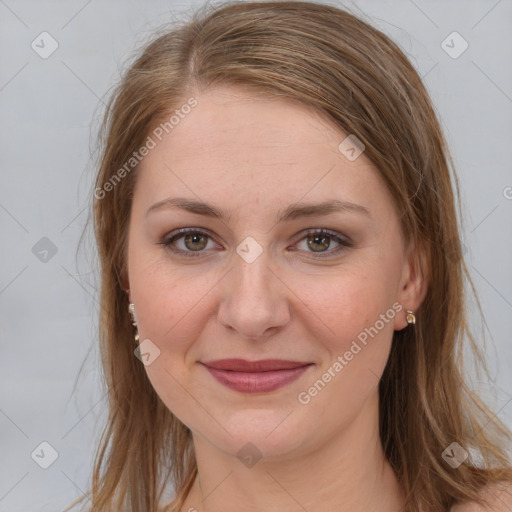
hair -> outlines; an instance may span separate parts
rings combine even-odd
[[[475,296],[482,319],[484,315],[463,256],[458,214],[462,217],[456,169],[434,109],[422,80],[402,50],[388,36],[352,13],[326,4],[295,1],[230,2],[199,8],[189,19],[153,36],[126,70],[109,99],[97,141],[101,150],[93,203],[94,226],[100,264],[101,289],[99,327],[100,353],[108,399],[108,418],[96,454],[90,492],[90,510],[156,512],[168,481],[172,483],[176,495],[171,510],[179,511],[196,477],[197,468],[191,432],[162,402],[148,380],[144,367],[133,354],[133,329],[128,313],[128,298],[123,286],[127,273],[127,245],[130,211],[139,166],[119,175],[119,171],[144,143],[154,127],[193,95],[218,85],[231,85],[285,100],[295,100],[326,117],[346,134],[354,134],[365,145],[365,154],[385,181],[394,201],[405,240],[424,251],[427,288],[414,328],[394,332],[389,358],[379,384],[379,428],[384,453],[406,494],[406,511],[446,512],[456,503],[474,501],[484,505],[481,491],[501,482],[512,482],[512,467],[507,449],[511,440],[510,432],[470,388],[462,350],[468,348],[478,370],[489,376],[483,353],[469,326],[468,288]],[[469,453],[469,459],[455,470],[442,459],[442,452],[455,441]]]

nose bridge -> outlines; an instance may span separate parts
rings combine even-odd
[[[234,268],[228,275],[229,282],[225,285],[218,314],[220,320],[226,327],[235,329],[241,336],[255,338],[264,334],[267,330],[286,324],[289,318],[288,307],[282,284],[272,270],[268,252],[264,251],[252,261],[237,254],[234,259]],[[238,250],[245,248],[242,243]]]
[[[236,262],[233,274],[235,288],[233,289],[237,295],[248,300],[253,300],[260,304],[271,300],[273,286],[271,281],[275,278],[269,267],[270,263],[268,253],[261,255],[253,261],[249,262],[241,258]]]
[[[252,300],[262,304],[262,301],[268,302],[271,299],[273,286],[275,277],[269,267],[273,264],[269,248],[269,238],[263,235],[257,237],[258,241],[252,236],[248,236],[242,240],[236,248],[236,252],[233,263],[235,267],[232,273],[233,285],[233,293],[237,294],[238,299]]]

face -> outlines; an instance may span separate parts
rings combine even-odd
[[[132,205],[128,249],[128,282],[141,341],[157,356],[145,368],[152,385],[166,406],[194,433],[226,453],[235,454],[250,440],[267,457],[306,453],[348,427],[360,413],[369,397],[374,396],[389,353],[393,331],[406,327],[405,310],[417,307],[411,288],[412,273],[392,200],[381,178],[364,153],[352,159],[338,146],[348,135],[311,110],[292,101],[264,98],[234,87],[218,87],[196,96],[197,104],[142,160]],[[273,366],[243,367],[214,361],[235,358],[247,361],[282,360]],[[308,207],[329,202],[345,207],[320,210]],[[189,201],[189,208],[182,206],[161,201],[181,198]],[[207,203],[212,209],[206,207],[190,209],[191,201]]]

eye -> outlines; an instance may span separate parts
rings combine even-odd
[[[212,237],[203,231],[192,228],[185,228],[178,230],[171,236],[163,240],[161,244],[175,254],[185,255],[188,257],[195,257],[200,256],[203,249],[207,247],[207,239]],[[175,249],[174,244],[178,241],[183,242],[183,248]]]
[[[344,236],[326,229],[309,229],[296,246],[299,246],[301,242],[305,241],[305,247],[304,251],[311,253],[317,258],[321,258],[330,257],[339,253],[345,249],[353,246],[351,240]],[[198,257],[202,255],[208,247],[208,242],[212,237],[204,231],[194,228],[184,228],[176,231],[159,243],[169,250],[173,253],[189,257]],[[328,250],[332,244],[332,239],[339,245],[332,250]],[[177,242],[181,242],[182,246],[177,248]]]
[[[311,229],[313,230],[308,230],[306,236],[300,240],[300,242],[305,241],[306,247],[313,250],[308,252],[313,252],[315,257],[321,258],[328,257],[338,254],[345,249],[354,246],[348,238],[326,229]],[[338,245],[335,249],[328,251],[323,249],[329,249],[333,240],[335,240]]]

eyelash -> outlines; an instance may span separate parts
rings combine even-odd
[[[175,254],[182,255],[186,257],[199,257],[206,251],[185,251],[172,248],[171,244],[181,238],[186,234],[197,234],[204,235],[210,239],[213,239],[207,232],[194,228],[183,228],[178,230],[177,230],[168,237],[159,242],[158,243]],[[353,244],[350,240],[340,237],[337,233],[324,229],[309,229],[305,234],[297,243],[308,237],[314,235],[326,235],[340,244],[337,248],[331,251],[320,253],[310,252],[316,258],[321,258],[332,257],[347,248],[351,248]]]

